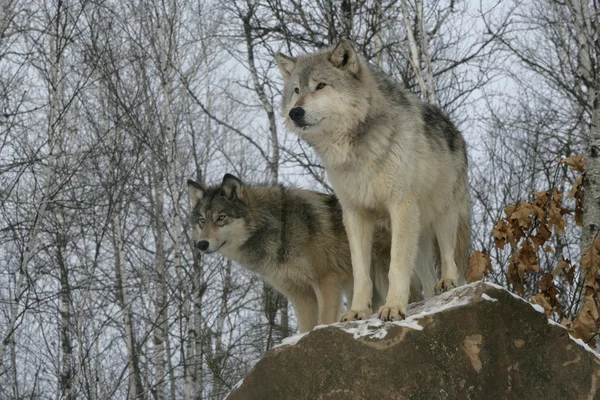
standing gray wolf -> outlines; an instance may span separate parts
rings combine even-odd
[[[354,293],[351,309],[343,315],[342,320],[359,319],[371,314],[372,282],[369,273],[374,227],[383,226],[391,231],[391,262],[389,270],[389,288],[385,304],[379,310],[379,316],[383,321],[405,318],[409,293],[409,281],[414,268],[432,269],[437,261],[441,262],[441,279],[435,288],[437,294],[463,283],[469,257],[470,237],[470,201],[468,186],[466,144],[461,134],[447,117],[435,106],[422,103],[412,94],[367,63],[354,49],[348,40],[342,39],[335,47],[298,57],[275,55],[284,80],[283,111],[286,127],[306,141],[320,157],[332,186],[342,205],[344,223],[349,239],[354,280]]]
[[[247,268],[258,273],[277,290],[291,301],[301,332],[309,331],[317,324],[330,324],[339,320],[343,293],[351,297],[353,284],[351,259],[348,239],[345,232],[341,207],[336,197],[312,191],[275,186],[247,185],[233,175],[225,174],[221,185],[208,187],[188,179],[188,191],[193,207],[190,217],[196,246],[205,253],[217,252]],[[373,301],[382,305],[387,291],[387,278],[391,239],[387,232],[381,230],[376,232],[372,252],[375,289]],[[418,299],[421,292],[420,280],[415,276],[412,283],[413,299]]]

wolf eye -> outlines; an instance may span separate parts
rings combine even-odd
[[[224,214],[222,214],[218,216],[217,221],[223,221],[226,217],[226,215]]]
[[[324,88],[326,85],[326,84],[322,82],[318,84],[316,88],[316,90],[320,90]]]
[[[201,218],[200,216],[199,221],[201,224],[204,224],[205,220],[202,216]]]
[[[294,90],[296,94],[299,94],[300,90],[299,88],[295,88],[295,90]]]

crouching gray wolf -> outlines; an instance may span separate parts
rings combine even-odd
[[[298,57],[288,57],[277,53],[277,62],[284,79],[283,112],[286,127],[306,141],[320,157],[333,188],[343,208],[343,219],[349,239],[354,279],[354,294],[351,309],[343,315],[343,320],[352,320],[370,315],[372,286],[369,270],[374,227],[383,226],[391,231],[391,262],[389,270],[389,288],[385,304],[378,312],[382,320],[405,318],[409,292],[409,281],[414,267],[431,270],[438,259],[441,263],[441,279],[434,290],[439,293],[463,283],[469,255],[470,239],[470,202],[468,190],[466,145],[462,136],[449,119],[437,107],[419,102],[416,97],[368,64],[354,49],[350,42],[343,39],[335,47]]]
[[[277,290],[291,301],[301,333],[310,330],[317,324],[329,324],[339,320],[343,293],[351,297],[353,284],[350,251],[344,227],[341,207],[336,197],[312,191],[275,186],[257,186],[247,185],[232,175],[226,173],[220,186],[207,187],[192,180],[188,180],[188,191],[193,207],[190,216],[197,248],[206,253],[217,252],[247,268],[258,273]],[[372,252],[375,289],[373,301],[382,305],[387,291],[387,277],[391,239],[385,231],[377,231],[375,235]],[[415,276],[411,289],[415,300],[419,298],[421,291],[420,280]],[[428,279],[434,283],[434,277],[421,277],[426,283]]]

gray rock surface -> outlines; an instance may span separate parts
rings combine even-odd
[[[546,316],[530,304],[499,287],[479,282],[455,289],[442,295],[410,306],[407,320],[394,323],[383,323],[375,318],[367,321],[342,323],[317,328],[306,334],[289,338],[281,345],[267,352],[248,374],[228,396],[227,400],[308,399],[393,399],[397,400],[472,399],[545,399],[600,399],[600,358],[586,346],[570,337],[564,328],[547,320]]]

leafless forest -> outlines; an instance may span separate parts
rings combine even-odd
[[[325,191],[330,190],[323,170],[311,149],[283,128],[279,108],[282,83],[273,53],[299,54],[327,45],[346,35],[370,61],[400,80],[413,92],[444,109],[464,132],[469,146],[470,184],[473,202],[473,249],[488,251],[494,270],[485,278],[529,296],[547,289],[538,282],[547,272],[559,303],[555,319],[574,317],[582,306],[585,273],[573,268],[568,280],[556,268],[565,258],[575,265],[594,240],[600,223],[600,159],[599,104],[600,21],[598,0],[436,0],[346,1],[324,0],[143,0],[0,0],[0,399],[35,399],[221,399],[264,352],[295,331],[294,313],[285,301],[255,275],[217,256],[199,256],[189,236],[187,178],[214,184],[228,171],[250,182],[284,183]],[[536,267],[527,270],[518,286],[509,274],[514,247],[497,248],[493,231],[508,205],[535,198],[532,193],[555,188],[565,197],[565,234],[555,233],[546,243],[552,249],[535,248]],[[575,223],[576,200],[567,198],[578,176],[566,165],[555,160],[584,153],[588,159],[583,223]]]

